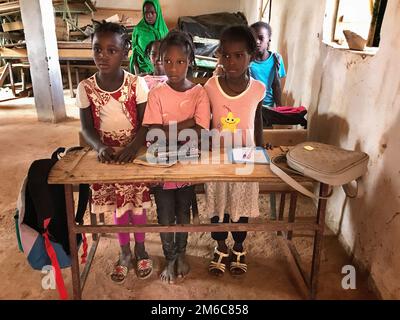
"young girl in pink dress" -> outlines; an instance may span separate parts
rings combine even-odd
[[[250,77],[248,69],[256,49],[256,41],[249,27],[243,26],[233,26],[224,30],[221,36],[219,52],[220,56],[220,62],[223,66],[224,72],[221,76],[214,76],[204,86],[210,100],[212,116],[212,128],[232,136],[236,130],[241,130],[243,146],[263,146],[261,103],[265,94],[265,88],[264,84]],[[247,223],[250,217],[255,217],[259,216],[258,199],[259,183],[239,182],[212,182],[205,184],[206,192],[206,211],[209,215],[212,223],[225,223],[230,222]],[[212,238],[217,241],[213,258],[209,266],[210,273],[219,276],[224,274],[227,264],[232,275],[241,275],[247,271],[247,267],[243,243],[246,237],[247,232],[231,232],[235,243],[230,250],[225,243],[229,232],[211,232]],[[228,126],[224,120],[229,119]]]
[[[115,23],[104,22],[97,25],[92,39],[93,55],[98,71],[94,75],[80,83],[77,92],[77,105],[80,109],[80,115],[83,135],[86,141],[97,151],[99,161],[106,163],[113,163],[122,164],[132,161],[139,148],[145,143],[146,129],[141,126],[148,93],[148,88],[143,78],[135,76],[121,69],[121,63],[127,56],[130,44],[125,28]],[[142,183],[116,183],[112,184],[91,184],[91,208],[94,213],[113,213],[117,225],[131,224],[146,224],[146,210],[151,204],[148,187]],[[129,270],[135,266],[138,278],[145,279],[151,275],[153,268],[144,244],[145,237],[144,233],[134,233],[135,241],[134,257],[131,252],[129,233],[118,233],[121,250],[119,258],[111,274],[111,279],[119,284],[124,282]]]

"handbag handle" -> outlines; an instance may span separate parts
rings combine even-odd
[[[363,185],[361,177],[355,180],[356,184],[355,188],[355,192],[350,192],[350,186],[351,182],[344,185],[342,185],[342,188],[347,197],[351,198],[353,199],[362,197],[362,196],[364,193],[364,185]]]
[[[330,193],[327,197],[321,197],[317,196],[308,189],[304,187],[291,177],[283,170],[277,165],[281,160],[286,159],[286,155],[281,155],[272,158],[270,164],[271,171],[274,173],[290,186],[299,192],[307,196],[316,200],[321,199],[328,199],[332,194],[332,189]],[[356,183],[355,192],[350,192],[351,186],[351,182],[341,186],[347,197],[354,199],[355,198],[360,198],[364,193],[364,188],[361,177],[355,180]],[[301,174],[296,171],[289,168],[285,170],[297,174]]]
[[[312,198],[316,200],[323,199],[328,199],[332,194],[332,189],[330,193],[327,197],[323,197],[317,196],[312,192],[311,191],[304,187],[294,179],[291,177],[276,164],[280,161],[277,161],[285,158],[284,154],[280,156],[274,157],[271,159],[270,166],[272,172],[274,173],[294,189],[299,192],[308,197]],[[289,171],[294,172],[294,169]],[[298,171],[297,174],[299,174]]]

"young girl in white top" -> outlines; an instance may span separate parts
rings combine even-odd
[[[125,28],[115,23],[104,22],[97,25],[92,39],[93,55],[98,72],[89,78],[81,82],[78,87],[77,104],[80,110],[83,137],[97,151],[99,161],[106,163],[116,163],[120,164],[132,161],[139,148],[145,144],[146,129],[141,126],[147,98],[148,88],[143,78],[135,76],[121,69],[121,63],[126,57],[130,46],[130,42]],[[116,224],[146,224],[146,210],[151,204],[148,186],[142,183],[127,183],[99,184],[91,184],[91,210],[95,213],[110,213],[114,214]],[[111,279],[119,284],[124,282],[129,270],[135,266],[138,277],[144,279],[150,276],[153,270],[152,263],[145,249],[144,243],[145,237],[144,233],[135,233],[135,243],[134,258],[131,253],[129,233],[118,233],[121,250],[121,254],[111,274]]]

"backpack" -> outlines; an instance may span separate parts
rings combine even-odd
[[[28,262],[34,270],[41,270],[46,266],[51,265],[54,269],[57,288],[61,299],[66,299],[67,295],[62,277],[60,268],[65,268],[71,265],[66,208],[64,190],[64,185],[51,185],[47,183],[48,174],[53,166],[62,156],[66,148],[58,148],[52,155],[50,159],[45,159],[35,160],[31,165],[26,176],[23,181],[17,202],[16,214],[15,217],[17,237],[19,248],[26,255]],[[82,183],[79,187],[79,201],[75,221],[79,223],[83,223],[83,217],[87,206],[89,195],[89,186]],[[87,245],[85,235],[77,234],[78,245],[83,241],[83,248],[82,263],[84,263],[87,255]],[[74,147],[65,152],[81,149],[81,147]]]

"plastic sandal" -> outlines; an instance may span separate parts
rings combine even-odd
[[[221,252],[215,246],[214,253],[214,257],[212,261],[210,263],[208,269],[210,273],[216,276],[222,276],[226,269],[226,262],[229,256],[229,253],[225,253]],[[218,256],[218,260],[216,262],[215,260]],[[218,269],[218,272],[214,272],[217,271]],[[222,261],[224,260],[225,262]]]
[[[121,284],[125,282],[127,275],[129,270],[127,266],[116,264],[114,267],[114,269],[110,276],[112,281],[113,281],[116,283]]]
[[[233,276],[239,276],[247,272],[247,264],[243,261],[245,261],[245,257],[247,253],[246,251],[240,252],[238,252],[232,249],[231,252],[232,253],[230,267],[230,271]],[[236,262],[234,259],[233,255],[236,255]]]
[[[151,275],[153,271],[153,261],[150,259],[142,259],[137,261],[136,268],[137,277],[140,279],[146,279],[151,276]]]

